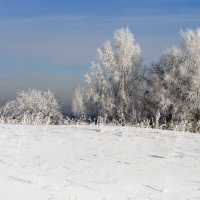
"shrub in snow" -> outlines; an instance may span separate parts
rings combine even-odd
[[[34,89],[30,89],[26,91],[23,91],[17,94],[16,99],[8,102],[6,104],[2,109],[1,114],[1,116],[5,121],[10,122],[29,124],[59,124],[63,121],[61,112],[60,111],[60,107],[58,102],[54,95],[50,90],[46,91],[42,91]]]
[[[139,110],[144,89],[144,83],[142,73],[143,69],[142,60],[142,54],[139,45],[135,42],[135,38],[128,28],[124,29],[123,28],[114,32],[114,37],[112,41],[106,41],[102,48],[97,50],[97,62],[92,62],[89,73],[85,77],[85,86],[76,90],[73,100],[73,111],[76,116],[94,117],[96,118],[99,116],[119,120],[123,122],[132,121],[135,115],[135,109]]]

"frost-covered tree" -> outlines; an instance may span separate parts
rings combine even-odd
[[[79,118],[84,116],[86,111],[85,106],[84,100],[83,97],[84,99],[84,94],[82,88],[80,88],[80,87],[76,89],[73,99],[72,104],[72,109],[73,113],[76,113],[76,116],[79,117]]]
[[[97,62],[92,62],[89,73],[85,77],[85,86],[81,90],[77,90],[74,97],[73,102],[73,112],[77,115],[83,114],[87,116],[93,116],[95,117],[100,116],[104,117],[105,116],[119,120],[126,121],[132,121],[135,113],[135,110],[139,110],[141,102],[142,95],[144,90],[144,83],[142,75],[143,66],[142,63],[142,55],[141,50],[138,44],[137,44],[133,35],[128,28],[124,29],[123,28],[115,31],[114,36],[112,41],[106,41],[102,48],[97,50]]]
[[[50,90],[46,91],[42,91],[34,89],[28,89],[30,90],[19,92],[17,95],[15,100],[10,101],[6,103],[2,110],[4,119],[10,122],[20,123],[37,124],[57,124],[62,123],[62,115],[60,111],[60,107],[58,101]]]
[[[150,120],[151,122],[155,121],[156,115],[159,109],[159,104],[161,99],[160,92],[163,81],[164,75],[164,70],[160,64],[156,64],[152,63],[149,67],[146,67],[145,79],[146,83],[145,92],[143,96],[143,102],[142,100],[143,105],[142,107],[143,113],[144,113],[146,118]]]
[[[180,39],[178,47],[174,47],[166,52],[162,57],[160,63],[165,70],[162,92],[161,93],[161,108],[163,108],[164,115],[166,116],[167,121],[181,121],[186,120],[193,124],[192,131],[197,131],[199,125],[200,115],[200,29],[194,30],[196,31],[188,30],[181,33]]]

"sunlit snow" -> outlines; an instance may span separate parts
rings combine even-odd
[[[80,126],[44,126],[0,125],[0,199],[5,200],[115,200],[145,200],[149,199],[156,200],[173,200],[200,199],[200,135],[198,134],[164,131],[159,130],[125,127],[103,126],[88,125]]]

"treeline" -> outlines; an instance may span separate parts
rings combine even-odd
[[[200,132],[200,28],[194,31],[190,30],[182,31],[177,45],[169,49],[160,57],[159,61],[147,66],[143,64],[143,57],[141,48],[128,28],[124,29],[123,28],[114,32],[113,39],[106,41],[101,48],[97,50],[97,59],[92,63],[89,71],[85,76],[84,85],[76,89],[73,99],[72,108],[75,119],[72,121],[99,122],[148,127],[197,132]],[[62,114],[59,103],[51,91],[44,92],[32,89],[19,93],[15,100],[7,102],[1,109],[1,121],[9,123],[20,123],[24,122],[30,124],[62,124],[66,122]]]
[[[144,125],[158,128],[161,127],[168,129],[189,131],[198,132],[200,129],[200,28],[194,31],[190,30],[182,31],[177,45],[166,51],[161,57],[158,62],[146,67],[142,61],[142,52],[133,35],[128,28],[117,30],[114,34],[112,41],[106,41],[102,48],[97,50],[97,60],[91,64],[90,71],[85,76],[85,85],[76,90],[73,100],[73,111],[77,117],[82,117],[96,119],[100,116],[108,121],[118,122],[122,124]]]

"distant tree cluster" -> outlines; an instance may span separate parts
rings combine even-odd
[[[200,130],[200,28],[194,31],[190,30],[181,33],[178,45],[169,49],[163,54],[158,62],[146,67],[142,61],[142,52],[133,35],[128,28],[117,30],[114,34],[112,41],[106,41],[102,48],[97,50],[97,60],[91,64],[90,70],[85,76],[85,81],[84,86],[76,89],[73,99],[73,104],[72,108],[74,113],[77,117],[82,117],[96,119],[99,117],[105,118],[109,121],[116,121],[125,124],[137,124],[147,122],[149,126],[158,128],[162,126],[166,128],[178,130],[193,131],[195,132]]]
[[[72,109],[78,123],[83,120],[98,122],[99,119],[106,123],[128,124],[138,126],[197,132],[200,132],[200,28],[194,31],[190,30],[182,31],[177,45],[169,49],[160,57],[159,61],[148,66],[143,64],[141,48],[128,28],[116,30],[112,40],[106,41],[101,48],[97,50],[97,58],[95,62],[92,62],[89,72],[85,76],[84,85],[76,89],[72,103]],[[42,91],[34,89],[30,89],[18,93],[15,100],[7,102],[0,110],[0,121],[8,123],[39,124],[62,124],[66,122],[62,114],[59,103],[51,91]],[[72,123],[72,119],[68,119],[68,123]]]

